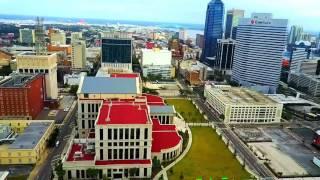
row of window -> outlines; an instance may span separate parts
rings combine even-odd
[[[107,176],[108,178],[112,178],[112,176],[114,173],[114,177],[113,178],[122,178],[122,176],[129,178],[129,172],[131,177],[137,176],[136,177],[140,176],[140,169],[138,169],[135,171],[131,171],[128,169],[108,169],[107,172]],[[90,177],[88,172],[85,170],[76,170],[76,177],[74,178],[81,179],[89,178],[93,178],[95,177]],[[103,178],[103,172],[102,170],[98,170],[98,178],[101,179]],[[72,179],[72,171],[70,170],[68,170],[67,174],[67,178],[70,179]],[[143,168],[143,173],[146,178],[148,175],[148,170],[147,168]],[[116,173],[119,176],[119,173],[121,177],[120,177],[116,177]]]
[[[107,129],[107,140],[114,140],[123,139],[128,140],[130,137],[130,139],[134,139],[139,140],[140,138],[140,128],[121,128],[119,129],[116,128],[112,129]],[[104,140],[104,130],[102,129],[100,129],[100,140]],[[148,139],[148,128],[145,128],[144,131],[144,139]]]
[[[116,147],[129,146],[130,143],[130,146],[140,146],[140,142],[129,142],[131,143],[127,142],[115,142],[111,143],[113,142],[108,142],[108,147],[113,147],[111,146]],[[148,144],[148,142],[146,141],[144,141],[144,146],[147,146]],[[103,147],[104,145],[104,143],[102,142],[100,142],[100,147]]]
[[[108,149],[107,152],[107,159],[110,160],[128,160],[141,159],[140,157],[140,149],[138,148],[128,148],[124,149]],[[104,160],[104,149],[100,149],[100,160]],[[143,157],[142,159],[147,159],[147,148],[144,148],[143,151]]]
[[[87,113],[94,112],[94,113],[98,113],[99,111],[99,104],[86,104],[87,108]],[[85,113],[85,105],[83,102],[81,105],[81,112],[84,113]]]
[[[19,69],[19,72],[22,73],[33,73],[31,74],[36,73],[44,73],[48,74],[49,72],[49,70],[47,69]]]

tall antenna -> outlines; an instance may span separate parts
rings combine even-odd
[[[47,50],[46,48],[45,33],[43,23],[44,19],[39,17],[36,18],[35,33],[35,47],[36,55],[45,55]]]

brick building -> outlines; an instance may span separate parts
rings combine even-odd
[[[44,75],[38,74],[34,75],[20,74],[13,74],[12,76],[3,78],[0,82],[0,119],[35,119],[38,114],[40,113],[44,106],[44,98],[45,86]]]

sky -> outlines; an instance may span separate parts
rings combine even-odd
[[[131,20],[140,21],[163,22],[185,23],[198,24],[204,24],[205,20],[205,14],[207,5],[210,0],[0,0],[0,14],[42,16],[63,17],[92,18],[118,20]],[[320,32],[320,0],[223,0],[226,10],[234,8],[243,9],[246,11],[246,16],[249,17],[252,12],[264,12],[273,13],[274,18],[282,18],[289,19],[289,24],[302,25],[305,30]]]

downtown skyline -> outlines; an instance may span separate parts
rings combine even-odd
[[[41,1],[42,9],[32,4],[39,4],[39,0],[27,0],[22,2],[15,0],[2,0],[0,3],[1,14],[12,15],[42,16],[47,17],[77,18],[88,19],[120,20],[154,22],[161,22],[204,25],[205,21],[205,16],[208,0],[201,0],[196,2],[189,0],[186,1],[178,0],[172,2],[167,0],[151,3],[144,0],[132,1],[134,0],[123,0],[115,2],[104,2],[100,0],[94,0],[89,2],[81,0],[77,1],[72,0],[65,2],[61,0],[58,0],[53,3],[52,1]],[[318,32],[320,28],[320,24],[317,24],[317,20],[320,16],[320,13],[317,9],[319,2],[316,0],[307,0],[303,3],[297,0],[284,0],[280,1],[272,0],[261,0],[257,1],[251,0],[243,0],[240,2],[233,0],[224,0],[225,8],[226,11],[233,8],[241,9],[245,10],[245,17],[250,17],[250,14],[254,12],[264,12],[273,13],[275,18],[285,19],[289,19],[289,26],[294,25],[302,25],[306,31]],[[180,11],[176,11],[175,7],[179,7]],[[76,5],[77,8],[68,8]],[[127,11],[130,9],[135,9],[131,11]],[[250,3],[250,7],[246,5]],[[16,6],[13,10],[12,6]]]

